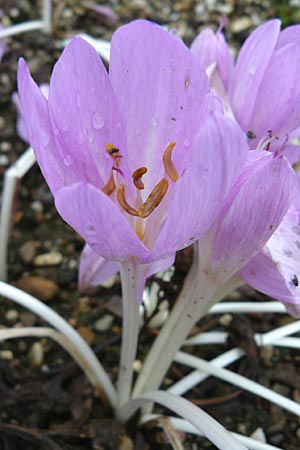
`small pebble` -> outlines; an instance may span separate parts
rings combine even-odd
[[[233,317],[231,314],[226,314],[222,315],[219,319],[219,323],[224,326],[227,327],[229,327],[232,321]]]
[[[141,369],[142,365],[142,364],[141,360],[135,360],[133,363],[133,368],[136,373],[139,373]]]
[[[0,150],[4,153],[6,153],[10,151],[12,147],[11,143],[7,142],[8,141],[4,141],[2,142],[1,142],[0,146]]]
[[[36,322],[36,316],[30,312],[26,311],[24,311],[20,313],[20,321],[21,321],[23,325],[28,326],[33,326]]]
[[[34,265],[38,267],[45,266],[54,266],[59,265],[62,261],[63,258],[61,253],[57,252],[53,252],[49,253],[41,254],[34,258]]]
[[[4,167],[5,166],[9,165],[9,159],[6,155],[2,154],[1,156],[0,154],[0,166]]]
[[[269,346],[264,346],[259,349],[259,354],[263,361],[266,366],[272,366],[273,364],[273,363],[272,359],[274,354],[274,350],[273,347]]]
[[[13,352],[10,350],[3,350],[1,351],[0,352],[0,358],[4,360],[10,361],[13,360],[14,356]]]
[[[94,332],[88,327],[84,326],[80,326],[77,330],[78,332],[85,341],[90,345],[93,343],[95,336]]]
[[[36,212],[41,213],[43,212],[43,203],[39,201],[33,201],[30,205],[31,209]]]
[[[46,302],[52,300],[58,291],[58,286],[54,281],[48,280],[42,277],[36,276],[30,276],[19,279],[15,284],[18,288],[23,290],[37,298],[41,300]]]
[[[245,16],[246,17],[241,17],[231,22],[231,29],[232,33],[237,34],[248,29],[252,26],[252,22],[250,18]]]
[[[105,314],[105,315],[97,320],[94,324],[94,329],[99,332],[103,332],[109,330],[113,322],[114,318],[113,316],[109,314]]]
[[[5,315],[5,319],[10,322],[16,322],[18,320],[19,314],[17,310],[13,309],[9,309],[6,313]]]
[[[35,342],[31,347],[29,351],[29,356],[28,354],[29,360],[31,365],[35,367],[40,367],[42,364],[44,360],[44,351],[43,347],[40,342]]]
[[[134,446],[133,441],[127,436],[125,435],[120,437],[121,442],[119,448],[119,450],[133,450],[134,448]]]
[[[267,443],[266,437],[263,429],[259,427],[250,435],[251,438],[263,443]]]
[[[29,241],[25,243],[20,247],[19,252],[21,258],[23,262],[27,264],[32,262],[34,258],[36,255],[37,243],[34,241]]]

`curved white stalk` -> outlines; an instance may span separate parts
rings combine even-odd
[[[299,416],[300,416],[300,405],[297,403],[251,380],[241,375],[215,365],[198,357],[182,352],[178,352],[175,356],[175,361],[184,365],[204,372],[215,377],[239,387],[265,399]]]
[[[231,432],[231,435],[250,449],[248,450],[283,450],[283,449],[257,440],[250,437],[245,436],[238,433]],[[175,430],[193,434],[200,435],[204,435],[190,423],[183,419],[177,417],[167,416],[163,416],[168,418],[175,429]],[[148,422],[152,420],[159,419],[161,416],[157,414],[147,414],[141,418],[141,423],[143,424]]]
[[[70,343],[70,347],[77,349],[77,357],[81,359],[81,366],[96,389],[100,392],[104,392],[111,404],[115,407],[116,397],[116,391],[108,375],[92,350],[83,339],[63,318],[50,308],[34,297],[17,288],[0,281],[0,295],[4,296],[17,303],[25,308],[30,310],[57,329]]]
[[[25,175],[35,162],[35,157],[32,149],[30,146],[6,172],[5,171],[2,195],[0,223],[1,228],[0,239],[0,280],[6,281],[7,277],[7,248],[11,222],[11,217],[14,197],[18,181],[20,179]]]
[[[221,450],[248,450],[245,446],[236,440],[223,426],[201,409],[182,397],[179,397],[163,391],[151,391],[153,392],[148,392],[124,404],[119,411],[119,416],[122,421],[125,422],[142,406],[146,403],[151,402],[151,403],[156,402],[172,410],[184,418],[193,425],[216,446]]]
[[[271,313],[269,312],[276,313],[286,313],[286,310],[282,303],[275,301],[269,301],[267,302],[224,302],[213,305],[211,309],[209,310],[209,314],[214,314],[237,313]]]
[[[43,0],[42,14],[43,22],[43,31],[47,33],[50,33],[52,28],[52,1],[50,0]]]
[[[94,384],[94,380],[93,377],[90,377],[90,372],[86,372],[86,366],[83,362],[81,357],[77,350],[69,340],[62,334],[56,331],[52,328],[44,327],[19,327],[21,328],[16,328],[0,329],[0,341],[5,341],[5,340],[23,337],[44,337],[53,339],[56,343],[60,345],[77,363],[81,368],[91,383]]]
[[[188,334],[196,322],[207,313],[211,306],[220,300],[234,289],[242,285],[243,281],[237,276],[232,277],[218,289],[213,280],[202,279],[201,277],[205,272],[200,270],[199,265],[199,260],[196,247],[194,245],[194,259],[192,267],[185,281],[183,288],[169,317],[148,353],[133,390],[133,397],[139,396],[143,391],[151,389],[157,389],[160,385],[170,365],[175,354],[179,350]],[[163,359],[162,356],[162,348],[163,350]]]
[[[44,24],[43,20],[37,20],[33,21],[29,21],[15,25],[10,26],[1,30],[0,31],[0,39],[2,39],[18,34],[30,31],[41,30],[44,28]]]
[[[117,391],[117,408],[129,400],[131,394],[133,375],[133,364],[136,357],[137,346],[140,321],[139,304],[136,298],[136,287],[139,275],[136,267],[132,261],[128,260],[119,264],[120,268],[121,281],[122,285],[122,305],[123,314],[121,355],[120,360],[118,380]]]

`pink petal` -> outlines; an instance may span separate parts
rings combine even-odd
[[[219,74],[225,89],[228,90],[233,72],[233,60],[225,40],[223,34],[219,32],[215,33],[212,29],[206,29],[200,33],[193,42],[191,46],[191,50],[205,70],[206,69],[213,64],[216,64],[216,69]]]
[[[50,83],[49,104],[49,110],[55,138],[57,144],[68,160],[68,170],[75,166],[81,173],[81,179],[101,188],[109,180],[112,164],[111,159],[105,150],[105,144],[110,143],[121,149],[123,156],[125,151],[125,134],[124,125],[107,72],[100,58],[94,49],[83,39],[75,37],[66,48],[54,68]]]
[[[299,81],[300,65],[300,47],[294,43],[275,51],[263,77],[257,98],[255,104],[253,118],[251,122],[251,128],[257,136],[263,136],[268,130],[272,130],[273,134],[288,133],[298,127],[300,122],[300,85]]]
[[[58,211],[65,221],[73,227],[86,241],[93,250],[105,259],[118,260],[122,261],[132,257],[141,258],[146,258],[149,253],[137,236],[123,214],[113,201],[99,190],[91,185],[80,182],[71,186],[65,187],[58,192],[55,198],[55,204]]]
[[[300,237],[299,212],[291,208],[280,225],[261,251],[239,272],[244,281],[257,290],[277,299],[281,301],[293,304],[300,304]]]
[[[300,45],[300,25],[294,25],[286,28],[280,33],[276,46],[276,50],[287,45],[293,43]]]
[[[110,75],[115,93],[120,101],[121,109],[127,121],[127,144],[130,161],[130,166],[132,171],[142,166],[147,166],[149,175],[144,177],[145,191],[149,192],[164,175],[162,156],[167,146],[172,142],[177,142],[173,152],[173,161],[179,172],[184,167],[194,135],[199,127],[199,112],[203,96],[208,90],[208,80],[204,71],[191,53],[179,39],[156,24],[145,21],[135,21],[117,30],[112,39],[111,48]]]
[[[274,232],[279,225],[289,207],[292,200],[295,187],[294,175],[288,162],[282,157],[275,158],[271,155],[266,153],[248,166],[245,171],[237,181],[216,223],[212,251],[212,264],[214,272],[219,272],[230,276],[243,267],[258,253]]]
[[[118,265],[116,261],[107,260],[102,257],[96,253],[86,244],[83,250],[80,258],[79,269],[79,289],[82,291],[88,291],[89,288],[98,286],[118,272]]]
[[[167,218],[154,246],[153,254],[159,257],[183,247],[194,242],[205,232],[215,219],[219,212],[225,198],[230,190],[235,179],[239,174],[247,158],[248,150],[245,134],[241,130],[233,121],[222,116],[218,115],[209,117],[193,143],[191,156],[187,170],[177,182],[174,188],[174,196],[170,202],[170,208]]]
[[[64,159],[56,145],[53,136],[52,129],[49,118],[47,100],[37,85],[35,84],[30,75],[29,70],[24,60],[20,59],[18,71],[18,88],[22,111],[23,113],[30,142],[33,148],[38,162],[44,176],[52,192],[54,193],[65,185],[78,180],[78,174],[73,171],[65,172],[65,166]]]
[[[253,114],[255,114],[254,108],[264,74],[272,56],[280,30],[280,21],[275,19],[260,26],[254,30],[244,44],[241,50],[235,67],[233,88],[232,105],[238,121],[244,130],[250,130]]]

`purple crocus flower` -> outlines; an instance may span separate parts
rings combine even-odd
[[[225,83],[220,71],[222,61],[227,61],[227,66],[231,66],[228,48],[216,44],[223,41],[219,31],[216,36],[211,30],[201,33],[192,46],[192,50],[200,62],[205,63],[203,50],[211,48],[209,58],[206,54],[206,59],[214,70],[211,74],[211,88],[221,96],[227,114],[238,122],[247,134],[250,147],[273,151],[286,155],[297,171],[300,149],[289,141],[295,136],[299,136],[300,116],[300,46],[300,26],[290,26],[280,33],[280,20],[273,20],[262,25],[253,32],[242,47],[229,82]],[[295,315],[300,314],[300,289],[298,281],[300,277],[299,226],[299,188],[293,205],[280,226],[266,245],[256,257],[240,271],[240,276],[250,285],[260,291],[284,302],[289,312]]]
[[[17,121],[16,126],[17,132],[20,138],[26,142],[28,143],[29,142],[29,138],[25,120],[18,93],[17,92],[13,92],[12,96],[12,100],[15,106],[17,113]],[[44,95],[47,99],[48,98],[49,92],[49,85],[47,84],[42,84],[40,87],[41,91]]]
[[[271,149],[281,137],[280,144],[285,139],[287,134],[292,135],[300,126],[300,81],[299,77],[300,69],[300,25],[291,26],[280,32],[281,22],[277,18],[256,28],[245,42],[240,51],[233,69],[232,62],[228,47],[220,30],[215,34],[211,29],[205,30],[197,37],[190,48],[200,62],[208,72],[211,65],[211,86],[223,99],[225,110],[231,114],[248,135],[250,148],[255,149],[261,147],[263,143]]]
[[[94,49],[80,38],[74,38],[65,50],[52,73],[48,101],[31,78],[25,62],[21,59],[18,76],[19,94],[31,143],[42,171],[55,198],[56,207],[63,218],[83,237],[94,252],[109,261],[132,261],[142,267],[143,277],[172,264],[176,250],[196,241],[210,226],[216,218],[229,191],[245,162],[248,150],[245,137],[238,126],[219,112],[211,112],[207,76],[195,58],[182,42],[160,27],[147,21],[136,21],[119,29],[112,38],[109,75]]]

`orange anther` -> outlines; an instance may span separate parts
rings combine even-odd
[[[111,173],[110,179],[108,181],[104,186],[102,189],[102,192],[108,196],[110,196],[114,191],[116,187],[114,180],[113,173]]]
[[[118,189],[117,192],[117,199],[119,204],[124,211],[133,216],[138,216],[138,211],[130,206],[127,202],[126,198],[125,197],[125,188],[124,184],[121,184]]]
[[[147,218],[161,202],[165,195],[167,191],[168,187],[168,180],[164,177],[154,188],[146,200],[141,206],[138,210],[138,216],[142,218]]]
[[[132,176],[133,182],[136,188],[140,190],[143,190],[144,188],[144,184],[142,181],[142,176],[147,172],[147,168],[145,167],[140,167],[133,172]]]
[[[172,153],[173,149],[176,144],[177,143],[173,142],[168,145],[163,155],[163,164],[166,172],[170,179],[174,182],[178,181],[179,176],[177,171],[172,161]]]

